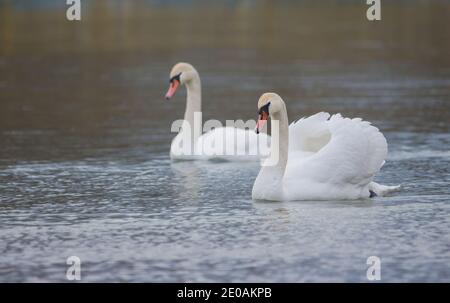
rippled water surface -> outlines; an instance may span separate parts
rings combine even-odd
[[[286,2],[277,7],[273,3],[240,5],[231,1],[223,6],[166,6],[137,1],[133,5],[120,2],[88,1],[83,21],[77,24],[67,23],[62,7],[28,8],[25,1],[0,1],[0,282],[66,281],[67,257],[74,255],[82,260],[82,281],[252,282],[366,282],[367,257],[380,256],[383,282],[423,281],[450,281],[450,64],[449,5],[438,1],[433,6],[414,1],[384,8],[382,22],[375,24],[364,20],[365,8],[356,3],[312,5]],[[204,119],[256,119],[256,100],[262,92],[274,90],[286,99],[290,120],[321,111],[365,118],[380,128],[389,142],[389,156],[376,181],[388,184],[403,184],[401,192],[365,201],[344,201],[267,203],[251,201],[251,187],[260,167],[251,163],[170,162],[171,122],[183,116],[185,92],[181,90],[172,101],[163,100],[171,65],[182,60],[195,64],[202,78]]]

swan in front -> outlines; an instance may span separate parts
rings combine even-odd
[[[296,200],[350,200],[368,198],[377,195],[381,196],[400,187],[398,186],[385,186],[373,182],[373,178],[383,165],[387,154],[387,142],[382,133],[368,122],[357,118],[352,119],[344,118],[339,114],[331,116],[327,113],[321,112],[307,118],[300,119],[288,126],[288,117],[285,103],[280,96],[274,93],[264,93],[258,101],[259,116],[256,131],[260,131],[270,116],[272,125],[271,144],[271,155],[264,162],[253,186],[252,193],[252,199],[257,200],[287,201]]]
[[[175,64],[170,73],[169,89],[166,94],[166,99],[171,99],[180,85],[185,85],[187,92],[186,107],[183,121],[180,119],[179,132],[172,142],[170,150],[170,156],[172,160],[204,160],[219,159],[229,161],[237,161],[260,160],[264,157],[268,156],[270,152],[270,137],[266,133],[259,137],[252,131],[234,127],[216,127],[202,135],[201,88],[201,83],[199,75],[195,68],[191,64],[182,62]]]

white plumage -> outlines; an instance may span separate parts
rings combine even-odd
[[[285,128],[289,134],[283,134],[282,124],[288,121],[280,121],[281,126],[279,136],[280,160],[277,165],[262,167],[253,188],[252,195],[254,199],[277,200],[324,200],[369,198],[371,191],[380,196],[398,188],[398,186],[383,186],[372,181],[375,175],[383,165],[387,154],[387,142],[382,133],[368,122],[358,118],[351,119],[343,117],[339,114],[331,116],[327,113],[321,112],[307,118],[303,118]],[[269,109],[286,111],[284,103],[277,94],[266,96],[271,102]],[[271,113],[272,119],[287,120],[287,113],[276,113]],[[272,134],[272,142],[278,134]],[[277,102],[283,103],[277,107]],[[282,145],[288,145],[284,150]],[[282,154],[285,149],[287,155]]]

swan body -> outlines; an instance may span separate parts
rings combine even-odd
[[[252,198],[256,200],[271,200],[278,201],[301,200],[348,200],[368,198],[375,194],[380,196],[399,188],[399,186],[388,186],[377,184],[371,180],[384,164],[387,153],[387,142],[382,133],[368,122],[358,118],[351,119],[343,118],[339,113],[332,116],[326,112],[321,112],[307,118],[303,118],[288,125],[287,113],[285,105],[281,97],[273,93],[267,93],[261,97],[258,104],[259,109],[270,102],[268,109],[271,119],[279,122],[279,134],[272,133],[272,153],[278,154],[278,160],[275,165],[263,165],[255,181],[252,191]],[[273,143],[278,135],[278,144]]]
[[[233,127],[216,127],[202,135],[201,110],[201,83],[199,75],[193,66],[187,63],[178,63],[172,69],[170,75],[170,86],[165,99],[170,99],[174,94],[179,85],[185,85],[187,90],[186,108],[184,118],[179,132],[172,142],[170,152],[170,156],[172,160],[211,160],[216,159],[228,161],[244,161],[255,160],[259,161],[270,153],[270,137],[266,134],[261,134],[258,136],[255,132]]]

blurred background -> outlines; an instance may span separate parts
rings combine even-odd
[[[115,148],[119,142],[135,147],[150,144],[147,134],[152,131],[168,132],[171,121],[182,117],[184,110],[184,92],[180,91],[177,99],[167,102],[163,99],[170,69],[178,61],[190,61],[199,71],[204,84],[204,119],[255,119],[256,98],[265,91],[277,91],[286,101],[291,119],[322,110],[362,116],[370,121],[386,123],[383,131],[400,128],[447,131],[449,118],[450,50],[450,4],[446,1],[382,1],[382,21],[369,22],[366,18],[367,5],[362,1],[157,1],[82,0],[82,21],[66,21],[66,1],[52,0],[40,1],[0,0],[0,134],[3,147],[0,152],[0,161],[27,159],[51,159],[70,156],[70,149],[76,149],[76,156],[86,156],[108,147]],[[117,137],[117,131],[125,131],[124,138]],[[26,131],[32,131],[32,135],[26,138]]]
[[[64,281],[65,256],[79,255],[86,266],[88,281],[360,281],[365,279],[365,257],[379,253],[390,265],[382,271],[385,281],[449,281],[449,245],[450,143],[450,2],[435,0],[381,1],[381,21],[368,21],[366,0],[320,1],[226,0],[222,1],[142,0],[81,0],[81,21],[67,21],[65,0],[0,0],[0,269],[0,281]],[[171,67],[180,60],[192,63],[199,71],[203,87],[203,118],[208,119],[256,119],[258,97],[267,90],[279,93],[286,100],[290,121],[320,111],[362,117],[380,128],[389,142],[389,157],[377,180],[390,184],[402,183],[404,189],[393,197],[354,207],[344,204],[278,204],[274,206],[251,202],[250,191],[259,167],[217,165],[212,167],[192,165],[174,167],[169,160],[172,121],[183,117],[186,95],[183,87],[171,101],[164,100]]]

